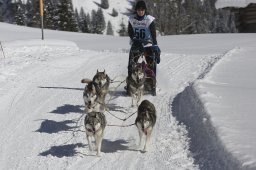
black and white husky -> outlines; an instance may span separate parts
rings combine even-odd
[[[82,79],[81,82],[83,83],[87,83],[87,84],[84,90],[83,96],[86,108],[87,108],[87,112],[96,111],[103,111],[104,113],[105,107],[105,99],[108,92],[109,91],[110,79],[106,73],[105,72],[99,72],[97,69],[97,72],[95,76],[94,75],[93,80],[87,79]]]
[[[142,139],[145,134],[146,138],[144,147],[143,151],[145,151],[146,153],[149,144],[151,135],[153,130],[153,128],[156,122],[156,112],[155,107],[152,103],[147,100],[143,100],[139,106],[138,109],[138,113],[135,123],[138,129],[140,138],[139,146],[141,147]]]
[[[89,112],[91,113],[87,113],[86,118],[85,116],[84,122],[86,134],[87,139],[90,151],[94,150],[92,148],[92,147],[91,139],[89,139],[93,137],[95,139],[95,143],[97,154],[97,156],[101,156],[101,148],[104,131],[104,130],[106,126],[106,119],[104,114],[100,112]]]
[[[132,67],[132,71],[131,75],[127,77],[126,81],[127,85],[127,92],[132,98],[132,106],[134,106],[134,101],[136,101],[137,106],[139,102],[144,93],[145,74],[145,73],[141,64],[137,64]]]

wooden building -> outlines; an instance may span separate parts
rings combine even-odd
[[[236,22],[236,26],[238,30],[238,32],[243,33],[256,33],[256,3],[251,3],[245,7],[226,7],[223,9],[227,9],[232,11],[235,15]]]

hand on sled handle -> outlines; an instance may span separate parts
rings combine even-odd
[[[160,57],[161,51],[159,47],[157,46],[159,45],[154,45],[153,48],[153,50],[155,54],[155,60],[158,65],[160,62]]]

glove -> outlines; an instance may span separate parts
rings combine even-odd
[[[158,65],[160,62],[160,57],[161,51],[159,47],[157,46],[159,45],[154,45],[153,47],[153,51],[155,54],[155,60]]]

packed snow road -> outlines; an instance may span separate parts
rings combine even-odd
[[[198,169],[189,150],[189,140],[186,129],[171,114],[171,104],[176,95],[206,71],[220,56],[194,55],[162,54],[160,63],[157,70],[157,96],[145,95],[142,99],[148,99],[154,104],[157,110],[157,121],[152,136],[150,150],[143,154],[137,147],[139,138],[136,126],[122,127],[117,125],[128,125],[134,123],[135,115],[124,122],[105,112],[108,124],[118,126],[106,126],[102,147],[102,157],[97,157],[95,152],[89,152],[83,127],[84,105],[82,96],[84,85],[79,82],[83,78],[92,78],[97,70],[101,71],[105,69],[106,73],[113,79],[123,81],[127,73],[127,67],[128,53],[120,52],[105,52],[80,50],[74,45],[64,42],[62,46],[50,45],[41,46],[11,47],[6,50],[7,58],[1,61],[0,90],[1,100],[0,117],[1,121],[0,165],[1,169],[120,169]],[[110,92],[107,97],[107,102],[111,113],[122,118],[127,117],[137,109],[131,106],[131,98],[125,94],[124,85],[117,82],[111,85]]]

